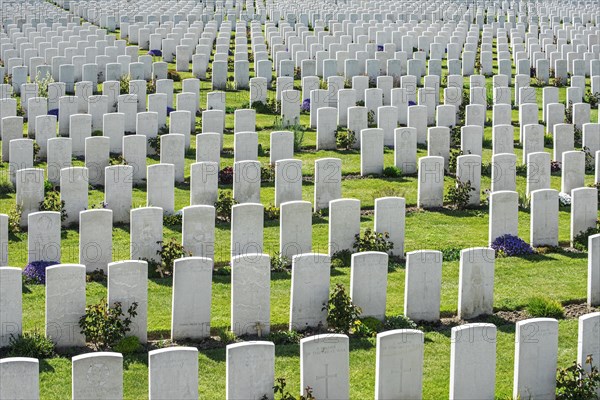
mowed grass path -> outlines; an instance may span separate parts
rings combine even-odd
[[[488,245],[488,207],[460,212],[447,210],[431,211],[416,210],[417,182],[415,175],[396,179],[371,178],[367,179],[344,179],[342,184],[343,197],[360,199],[363,210],[372,210],[375,198],[392,195],[405,197],[407,204],[405,250],[463,248]],[[523,308],[531,296],[543,294],[564,303],[581,302],[586,298],[587,255],[572,253],[553,253],[525,258],[504,258],[496,260],[494,305],[497,310],[517,310]],[[426,332],[424,383],[424,399],[447,398],[449,390],[450,330]],[[375,374],[375,339],[352,339],[350,357],[351,399],[373,399]],[[154,344],[170,337],[172,287],[170,279],[152,279],[149,283],[149,334]],[[74,348],[71,353],[41,362],[41,394],[43,399],[65,399],[71,396],[71,357],[80,351]],[[225,397],[225,348],[200,351],[199,389],[202,398],[221,399]],[[497,348],[497,397],[503,399],[511,397],[513,379],[514,325],[490,319],[499,324]],[[304,137],[304,151],[296,153],[295,157],[303,161],[303,173],[307,178],[314,174],[314,160],[326,157],[342,158],[342,174],[346,176],[360,174],[360,154],[356,151],[315,151],[316,133],[309,128]],[[290,276],[286,273],[273,273],[271,285],[271,321],[274,329],[286,329],[289,318]],[[148,398],[147,357],[146,352],[125,357],[125,396],[129,399]],[[213,334],[228,328],[230,315],[230,276],[216,274],[213,278],[212,309]],[[276,346],[276,377],[285,377],[292,393],[300,392],[299,345]],[[44,286],[28,285],[24,287],[24,330],[44,329]],[[441,310],[443,316],[454,316],[457,310],[459,265],[455,262],[443,262]],[[233,165],[233,110],[243,107],[248,101],[248,91],[227,92],[226,132],[221,167]],[[576,359],[577,337],[577,320],[562,320],[559,325],[559,365],[566,366]],[[388,274],[387,303],[388,316],[403,313],[405,271],[400,266]],[[9,265],[25,267],[27,256],[27,236],[24,232],[11,239],[9,245]],[[129,226],[115,226],[113,230],[113,257],[115,261],[129,258]],[[62,262],[78,263],[78,229],[66,229],[62,238]],[[228,224],[216,224],[216,263],[228,263],[230,232]],[[313,219],[313,251],[327,253],[328,220],[326,216]],[[274,115],[257,114],[256,124],[260,143],[264,150],[269,150],[269,134],[273,131]],[[264,233],[265,252],[271,255],[278,251],[279,221],[266,221]],[[562,246],[568,246],[570,210],[562,207],[559,217],[559,239]],[[106,296],[106,287],[98,283],[87,283],[87,302],[92,305]],[[189,187],[187,183],[175,187],[175,209],[189,205]],[[519,235],[529,242],[529,211],[523,208],[519,214]],[[350,269],[333,269],[331,284],[342,283],[349,287]],[[485,127],[483,163],[491,162],[491,127]],[[0,195],[0,212],[7,213],[15,203],[14,193]],[[274,203],[274,186],[268,183],[261,190],[261,202],[266,205]],[[146,206],[145,187],[134,188],[133,207]],[[164,237],[181,239],[181,227],[164,227]],[[90,207],[103,201],[103,191],[94,189],[89,194]],[[309,182],[303,182],[303,200],[313,201],[313,185]],[[206,107],[206,95],[210,90],[210,80],[201,83],[201,107]],[[373,213],[365,212],[361,220],[362,230],[373,226]],[[519,194],[525,194],[525,176],[518,175],[517,182]],[[385,149],[385,166],[393,166],[393,150]],[[186,159],[186,181],[189,182],[189,167],[195,160],[190,154]],[[0,168],[1,179],[7,179],[8,164],[1,163]],[[560,175],[552,176],[552,188],[560,190]],[[516,140],[518,140],[518,110],[513,112]],[[490,188],[490,177],[482,177],[482,190]],[[309,115],[302,114],[301,123],[308,127]],[[522,149],[516,146],[515,153],[520,165]],[[452,178],[446,176],[445,191],[453,184]],[[592,121],[598,121],[598,110],[592,110]],[[181,82],[175,82],[175,93],[181,92]],[[268,164],[268,156],[260,156],[258,160]],[[148,157],[147,164],[157,163],[158,159]],[[586,184],[593,183],[593,175],[587,175]],[[418,151],[419,158],[427,154],[421,147]],[[565,92],[562,87],[559,98],[564,102]],[[541,89],[538,89],[538,104],[541,104]],[[220,186],[220,190],[231,190],[231,186]],[[181,73],[182,78],[193,77],[188,73]],[[83,161],[75,160],[73,165],[83,165]],[[470,87],[465,77],[465,88]]]

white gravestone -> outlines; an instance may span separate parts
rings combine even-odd
[[[376,357],[375,399],[421,399],[423,390],[422,385],[423,381],[424,335],[422,331],[410,329],[396,329],[377,334]]]
[[[123,357],[121,353],[105,352],[99,352],[80,355],[72,358],[72,393],[73,399],[90,400],[109,400],[123,398]]]
[[[0,267],[0,309],[3,311],[0,314],[0,348],[9,346],[12,335],[17,336],[22,333],[22,271],[20,268],[8,267]]]
[[[438,251],[421,250],[406,253],[406,270],[404,304],[404,314],[408,317],[414,320],[435,321],[439,320],[440,314],[441,283],[442,263],[442,253]]]
[[[387,284],[388,260],[387,253],[371,251],[373,252],[361,252],[352,255],[351,264],[351,285],[350,290],[352,302],[361,308],[361,317],[373,317],[382,321],[385,316]]]
[[[291,201],[280,204],[280,230],[279,251],[281,255],[290,258],[290,259],[297,254],[310,253],[312,246],[312,204],[307,201]]]
[[[182,208],[183,215],[182,232],[182,242],[185,250],[189,252],[194,256],[201,257],[214,258],[215,246],[215,207],[211,205],[195,205]]]
[[[356,235],[360,233],[360,199],[339,199],[330,201],[329,208],[329,221],[328,254],[332,257],[337,251],[348,250],[352,251]]]
[[[312,387],[315,398],[326,400],[349,399],[349,340],[346,335],[338,334],[323,334],[305,338],[300,340],[300,355],[301,359],[300,386],[303,395],[306,387]]]
[[[231,330],[237,335],[251,334],[261,336],[270,334],[270,257],[265,254],[246,254],[233,257],[231,261]]]
[[[57,347],[85,347],[85,337],[81,332],[79,325],[80,318],[85,315],[86,297],[86,278],[84,265],[76,265],[61,264],[46,268],[46,301],[45,305],[46,323],[46,337],[52,340]]]
[[[233,400],[245,400],[251,398],[273,400],[273,396],[275,357],[275,346],[272,342],[260,341],[247,342],[231,344],[226,347],[226,398]]]
[[[558,350],[558,321],[550,318],[534,318],[517,322],[516,326],[515,341],[514,375],[513,398],[530,399],[554,399],[556,387],[556,374]]]
[[[328,301],[329,295],[330,273],[330,257],[324,254],[310,253],[296,255],[292,259],[292,279],[291,286],[290,319],[289,330],[301,331],[307,328],[327,327],[327,311],[323,309],[323,305]]]
[[[102,270],[106,274],[108,265],[112,260],[113,249],[112,242],[112,211],[107,209],[92,209],[79,212],[79,263],[86,266],[86,272],[93,272],[96,270]]]
[[[458,314],[459,318],[467,320],[482,315],[491,315],[493,311],[494,278],[495,258],[495,249],[480,247],[461,250],[460,260]]]
[[[495,400],[496,348],[496,328],[493,324],[483,323],[473,323],[451,328],[450,392],[449,399],[456,400]]]
[[[549,246],[551,247],[558,246],[559,214],[559,192],[553,189],[538,189],[530,193],[530,213],[531,217],[530,226],[530,244],[535,247],[542,246]]]
[[[149,400],[170,400],[174,399],[183,400],[198,400],[198,349],[191,347],[174,347],[150,351],[148,354],[148,362]]]
[[[518,236],[518,206],[519,196],[517,192],[513,191],[499,191],[490,193],[489,204],[489,246],[499,237],[506,235]]]
[[[0,359],[0,398],[4,399],[23,400],[35,400],[39,399],[39,363],[38,359],[21,357],[9,358]]]
[[[325,158],[315,160],[314,193],[314,210],[317,211],[321,209],[325,209],[329,207],[329,201],[341,198],[342,163],[341,159],[335,158]]]
[[[144,345],[147,341],[148,301],[148,262],[139,260],[129,260],[125,261],[113,262],[108,265],[108,306],[112,307],[115,302],[121,302],[123,310],[129,309],[135,301],[138,305],[136,310],[137,315],[132,318],[131,329],[128,336],[136,336]]]
[[[174,261],[171,335],[171,340],[186,339],[200,340],[210,335],[211,299],[213,261],[209,258],[197,257],[184,257]]]

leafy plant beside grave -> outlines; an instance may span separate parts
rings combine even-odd
[[[159,274],[161,278],[172,274],[174,261],[180,258],[191,256],[191,253],[184,248],[183,245],[173,238],[166,241],[158,241],[157,244],[160,244],[160,248],[157,252],[157,255],[160,256],[161,262],[157,264],[156,270]]]
[[[21,232],[21,228],[20,224],[23,208],[21,204],[15,203],[8,213],[8,228],[10,234],[15,235]]]
[[[87,341],[91,342],[96,350],[106,350],[114,346],[126,337],[127,333],[131,331],[132,320],[137,314],[138,302],[133,302],[129,308],[124,312],[122,302],[114,302],[112,307],[108,307],[106,299],[101,299],[99,303],[85,307],[85,313],[79,320],[79,326]]]
[[[119,79],[119,85],[120,93],[121,95],[125,94],[129,94],[129,90],[130,82],[131,78],[129,74],[124,74],[126,75],[122,75]]]
[[[270,205],[264,206],[264,219],[268,221],[272,221],[277,220],[280,218],[280,208],[277,207],[272,204],[268,204]]]
[[[470,181],[462,182],[457,176],[455,179],[455,184],[451,185],[445,198],[446,202],[448,202],[452,208],[459,210],[463,210],[468,208],[471,194],[475,190],[472,186]]]
[[[290,258],[277,252],[272,256],[270,258],[270,268],[272,272],[284,272],[288,271],[291,266],[291,262]]]
[[[300,344],[299,343],[301,339],[301,334],[296,331],[292,330],[287,330],[283,331],[271,331],[269,335],[266,338],[267,341],[270,341],[277,345]]]
[[[393,316],[386,316],[384,320],[383,326],[383,330],[407,329],[417,329],[417,324],[405,315],[400,314]]]
[[[352,149],[355,144],[357,139],[354,130],[344,129],[338,127],[335,134],[336,141],[337,147],[347,151]]]
[[[231,214],[233,205],[238,204],[233,197],[231,191],[220,191],[217,200],[214,205],[215,206],[216,218],[221,221],[227,222],[231,222]]]
[[[39,211],[51,211],[60,212],[61,221],[65,221],[68,216],[65,207],[65,201],[60,199],[60,194],[57,190],[52,190],[46,192],[43,200],[39,204]]]
[[[597,223],[595,227],[591,227],[579,233],[574,237],[573,242],[573,248],[580,251],[584,252],[588,252],[588,237],[600,233],[600,225],[597,220]]]
[[[328,327],[337,333],[349,334],[353,328],[355,323],[359,318],[361,313],[361,309],[353,303],[343,284],[338,283],[334,288],[327,303],[323,304],[323,310],[327,312],[327,319]]]
[[[532,318],[554,318],[559,319],[564,317],[564,309],[561,304],[557,301],[546,297],[538,296],[529,299],[527,304],[525,308],[528,315]]]
[[[11,335],[9,339],[8,357],[25,357],[41,359],[52,358],[55,354],[55,346],[53,342],[44,335],[36,331],[31,332],[26,332],[20,335]]]
[[[345,250],[340,250],[333,253],[331,257],[331,268],[339,268],[350,267],[351,263],[352,252],[348,249],[343,249]]]
[[[394,248],[394,243],[389,240],[389,232],[377,232],[371,229],[372,228],[367,228],[361,238],[360,234],[355,234],[355,240],[353,246],[356,252],[363,252],[372,251],[387,252]]]
[[[490,247],[494,249],[497,257],[516,257],[530,255],[535,253],[532,247],[522,239],[517,236],[506,234],[495,239],[492,243]]]
[[[37,84],[38,88],[38,96],[48,98],[48,86],[49,84],[54,82],[54,80],[51,73],[48,72],[43,78],[39,73],[38,73],[35,78],[35,83]]]
[[[219,183],[225,185],[229,185],[233,184],[233,167],[229,166],[225,167],[219,171],[218,175],[218,179]]]
[[[589,89],[584,96],[584,97],[583,101],[590,104],[591,108],[595,108],[597,107],[599,102],[600,102],[600,93],[598,92],[592,93]]]
[[[261,183],[270,183],[275,181],[275,166],[273,165],[267,165],[265,166],[261,166]]]
[[[592,356],[588,355],[585,361],[585,365],[590,367],[586,369],[575,361],[571,366],[564,368],[557,369],[556,388],[556,400],[584,400],[599,399],[598,390],[600,387],[600,373],[597,366],[594,365]]]
[[[395,166],[388,166],[383,169],[383,176],[387,178],[398,178],[402,176],[402,170],[399,168]]]
[[[286,389],[287,384],[285,378],[281,377],[276,379],[275,385],[273,388],[275,396],[274,399],[277,400],[317,400],[313,395],[313,391],[311,387],[306,387],[303,394],[298,398],[297,398],[288,391]],[[268,397],[266,393],[260,400],[269,400],[269,395]]]

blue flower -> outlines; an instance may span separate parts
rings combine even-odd
[[[175,109],[171,107],[167,106],[167,116],[169,116],[171,112],[175,111]]]
[[[310,110],[310,99],[305,99],[302,104],[301,107],[301,111],[305,112],[309,112]]]
[[[382,45],[377,45],[377,51],[381,52],[384,51],[384,46]]]
[[[515,256],[520,256],[527,255],[535,253],[533,249],[528,243],[516,236],[506,234],[495,239],[491,246],[496,252],[508,257]]]
[[[53,115],[57,117],[58,117],[59,113],[59,109],[52,109],[48,111],[48,115]]]
[[[26,282],[34,284],[45,284],[46,278],[46,268],[50,266],[57,265],[57,262],[45,261],[35,261],[30,263],[29,263],[23,271],[23,273]]]
[[[408,104],[408,106],[413,106],[417,105],[416,102],[412,101],[409,101]]]
[[[162,51],[157,49],[153,49],[155,50],[149,50],[147,54],[153,57],[158,57],[162,56]]]

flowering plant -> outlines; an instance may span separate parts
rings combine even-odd
[[[569,194],[562,192],[560,192],[559,195],[559,202],[560,206],[566,207],[571,205],[571,197]]]
[[[512,257],[513,256],[521,256],[535,253],[533,249],[530,245],[520,238],[509,234],[504,235],[499,237],[494,240],[491,246],[496,252],[500,256]]]
[[[309,112],[310,110],[310,99],[305,99],[302,103],[301,107],[301,111],[304,112]]]
[[[29,263],[23,271],[24,278],[26,283],[37,284],[45,284],[46,276],[46,268],[50,266],[57,265],[57,262],[47,261],[35,261],[30,263]]]

